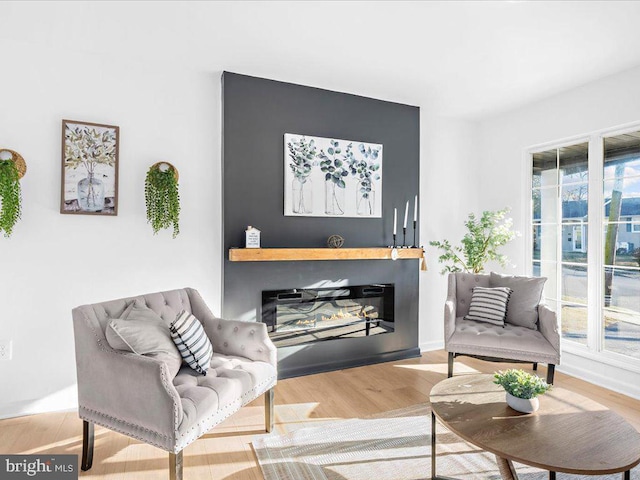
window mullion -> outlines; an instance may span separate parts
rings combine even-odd
[[[601,135],[592,135],[589,144],[589,158],[588,162],[589,172],[588,214],[589,218],[588,229],[589,244],[587,253],[588,269],[588,332],[587,344],[590,349],[598,352],[603,349],[603,317],[602,313],[603,295],[603,236],[604,214],[603,170],[604,158],[603,140]]]

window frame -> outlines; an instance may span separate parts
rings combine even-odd
[[[602,292],[604,287],[604,245],[602,232],[605,224],[603,204],[604,200],[604,138],[640,131],[640,121],[623,125],[597,130],[591,132],[529,146],[523,150],[523,162],[525,166],[522,178],[524,195],[522,212],[527,230],[525,241],[526,275],[533,275],[533,228],[536,224],[533,220],[533,155],[540,152],[574,145],[578,143],[588,142],[588,186],[589,190],[588,203],[588,219],[586,233],[588,239],[587,256],[588,277],[587,296],[587,343],[583,344],[563,338],[561,342],[561,351],[634,372],[640,373],[640,359],[610,351],[604,350],[604,309]],[[557,243],[556,260],[556,285],[561,289],[562,262],[561,240]],[[556,225],[559,229],[558,235],[562,236],[562,203],[558,201]],[[554,310],[562,309],[562,298],[556,293],[560,298],[552,299],[556,303]],[[561,182],[559,178],[556,187],[559,200],[561,195]],[[632,230],[640,223],[632,223]],[[562,312],[557,312],[560,319]],[[545,224],[541,221],[538,225]]]

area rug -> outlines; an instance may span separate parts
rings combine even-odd
[[[265,480],[412,480],[429,479],[431,471],[430,444],[431,418],[429,405],[423,404],[367,418],[333,421],[310,427],[302,427],[284,435],[271,434],[254,437],[252,444]],[[501,478],[493,455],[482,451],[467,443],[438,424],[437,429],[437,474],[462,480],[497,480]],[[548,480],[548,472],[519,464],[515,464],[520,480]],[[557,474],[557,480],[620,480],[623,474],[592,476]],[[631,475],[632,480],[640,480],[640,472],[636,466]]]

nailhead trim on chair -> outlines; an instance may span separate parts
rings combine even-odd
[[[127,430],[121,429],[111,423],[103,422],[99,419],[106,418],[130,426],[137,430],[148,432],[158,437],[164,438],[168,441],[171,439],[167,436],[141,426],[127,422],[121,419],[107,415],[103,413],[85,407],[79,406],[79,417],[83,420],[96,424],[117,432],[139,440],[167,451],[171,451],[168,447],[168,442],[165,444],[159,443],[149,439],[150,438],[140,436]],[[84,415],[83,416],[82,411],[94,413],[97,417]]]
[[[220,409],[214,414],[194,425],[182,434],[176,437],[175,447],[171,449],[168,444],[172,439],[166,435],[159,433],[155,431],[100,412],[96,410],[81,406],[79,410],[79,417],[84,420],[97,424],[109,429],[129,436],[153,445],[166,451],[177,453],[199,438],[200,435],[193,431],[198,427],[207,427],[202,430],[207,431],[235,413],[243,406],[257,398],[263,393],[274,386],[278,377],[274,376],[258,385],[257,385],[241,397],[241,401],[228,404]],[[136,430],[140,430],[161,438],[166,439],[167,443],[163,444],[135,434],[130,431],[118,428],[105,421],[99,421],[102,417],[131,427]],[[83,411],[92,413],[96,416],[82,415]],[[187,440],[187,438],[195,433],[195,437]],[[248,395],[258,389],[259,393]],[[218,415],[226,410],[227,411],[223,416]],[[216,421],[212,421],[215,417]],[[174,448],[180,446],[180,448]]]

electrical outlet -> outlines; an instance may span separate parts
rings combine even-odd
[[[10,340],[0,339],[0,360],[11,360],[12,358],[12,340]]]

